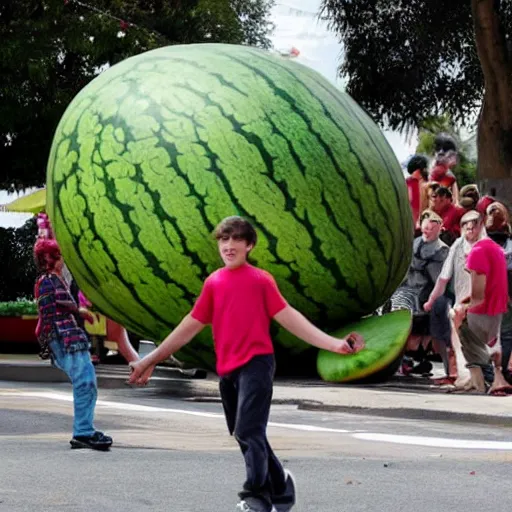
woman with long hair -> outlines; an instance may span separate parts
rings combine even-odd
[[[67,374],[72,384],[74,409],[73,436],[70,442],[72,448],[89,448],[99,450],[108,450],[112,444],[112,438],[94,429],[93,421],[97,394],[96,374],[90,358],[88,337],[77,321],[81,316],[87,319],[90,314],[86,309],[78,307],[62,277],[63,261],[59,246],[55,239],[39,239],[34,246],[34,257],[40,273],[35,286],[35,296],[38,304],[39,320],[36,332],[41,348],[41,357],[50,357],[53,364]]]

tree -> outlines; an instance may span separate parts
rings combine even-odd
[[[29,298],[33,297],[33,290],[37,272],[35,266],[33,255],[33,248],[37,233],[37,227],[35,217],[26,222],[23,226],[17,229],[9,228],[0,228],[0,260],[2,264],[0,268],[0,301],[8,301],[15,300],[19,298]]]
[[[424,154],[431,157],[434,153],[434,143],[436,136],[440,133],[447,133],[453,137],[457,143],[458,147],[458,163],[453,169],[454,174],[456,175],[459,188],[468,184],[472,184],[476,182],[476,164],[468,157],[469,149],[463,141],[459,131],[448,114],[438,116],[431,116],[425,119],[420,123],[418,137],[418,144],[416,149],[416,153]]]
[[[479,177],[485,180],[488,191],[506,186],[512,195],[512,2],[497,0],[322,0],[323,13],[344,44],[346,56],[339,71],[348,77],[348,91],[375,119],[396,129],[418,127],[422,118],[447,112],[456,123],[469,125],[479,108],[478,131]]]
[[[268,35],[272,27],[268,17],[274,0],[3,0],[0,4],[0,38],[2,45],[0,56],[0,189],[15,190],[44,184],[48,156],[54,131],[66,107],[75,95],[102,70],[130,56],[161,46],[182,43],[219,42],[254,45],[266,48],[270,46]]]

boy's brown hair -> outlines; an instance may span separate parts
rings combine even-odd
[[[215,229],[214,234],[216,240],[219,240],[224,237],[231,237],[235,239],[244,240],[250,245],[255,246],[257,241],[257,234],[254,228],[250,222],[242,217],[238,216],[231,216],[222,220]]]

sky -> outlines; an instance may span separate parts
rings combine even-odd
[[[344,83],[337,75],[337,71],[342,55],[342,47],[333,33],[329,31],[326,22],[318,20],[318,13],[320,8],[321,0],[277,0],[272,12],[272,20],[275,25],[272,41],[275,49],[281,51],[287,51],[294,47],[300,51],[297,61],[314,69],[343,89]],[[400,163],[414,152],[414,139],[410,145],[399,132],[383,131]],[[0,227],[20,227],[31,215],[0,212]],[[5,191],[0,191],[0,205],[16,199],[17,195],[8,195]]]
[[[339,88],[344,89],[344,81],[338,77],[337,70],[343,55],[343,49],[335,34],[328,29],[327,23],[318,19],[318,15],[320,8],[321,0],[287,0],[281,1],[277,0],[272,13],[272,19],[276,26],[272,39],[274,47],[279,50],[285,50],[295,47],[300,51],[300,55],[296,58],[298,62],[311,67],[336,84]],[[399,133],[391,131],[384,131],[385,136],[393,149],[400,163],[415,152],[416,140],[409,142]]]

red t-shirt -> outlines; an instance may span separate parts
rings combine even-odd
[[[508,296],[508,282],[507,265],[504,251],[502,247],[490,239],[486,238],[479,241],[474,245],[467,258],[466,265],[468,269],[477,273],[486,275],[486,280],[485,297],[484,302],[480,305],[470,309],[469,312],[476,314],[497,315],[507,312]]]
[[[439,183],[443,187],[450,189],[456,181],[456,177],[449,169],[449,168],[442,164],[437,164],[431,172],[429,181],[433,181]]]
[[[460,227],[460,220],[466,211],[463,208],[456,206],[451,202],[442,212],[437,212],[441,217],[443,221],[443,226],[444,230],[459,236],[461,232]]]
[[[419,213],[421,200],[420,195],[420,181],[418,176],[419,172],[415,170],[415,172],[406,178],[406,183],[408,191],[409,200],[412,212],[413,218],[413,222],[416,223],[418,219],[420,212]]]
[[[250,361],[254,356],[273,354],[274,350],[270,334],[270,323],[272,318],[287,306],[287,302],[282,296],[273,277],[267,272],[247,264],[235,269],[222,268],[214,272],[206,279],[202,291],[191,312],[191,317],[204,324],[212,324],[214,343],[217,360],[217,371],[219,375],[226,375]]]

